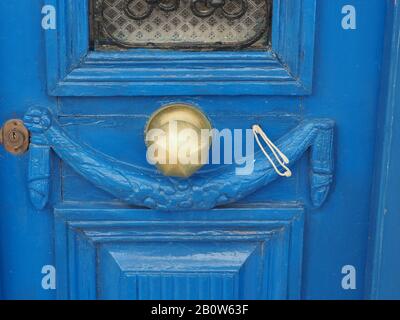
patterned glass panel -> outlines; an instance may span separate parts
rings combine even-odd
[[[147,47],[177,49],[206,49],[210,50],[223,49],[237,49],[246,48],[263,49],[268,48],[271,23],[271,14],[272,0],[92,0],[92,44],[95,49],[106,49],[110,47]]]

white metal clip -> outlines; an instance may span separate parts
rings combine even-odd
[[[253,133],[258,144],[262,151],[269,161],[278,175],[286,177],[291,177],[292,173],[290,169],[285,165],[289,164],[289,160],[284,153],[280,151],[278,147],[271,141],[259,125],[253,125],[252,128]],[[261,142],[258,136],[261,136],[264,141],[269,148],[281,167],[286,170],[285,172],[281,172],[276,165],[269,154],[267,152]]]

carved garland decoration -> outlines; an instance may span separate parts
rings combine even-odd
[[[57,121],[47,109],[33,108],[26,113],[24,120],[32,135],[30,151],[29,180],[29,189],[32,202],[38,210],[44,208],[48,202],[50,177],[50,149],[54,150],[57,155],[78,173],[97,187],[113,195],[126,203],[166,211],[191,210],[205,210],[235,202],[263,187],[279,177],[270,162],[266,161],[264,154],[260,151],[254,155],[255,162],[253,174],[248,176],[239,176],[235,175],[236,165],[225,165],[219,169],[197,174],[188,179],[170,178],[165,177],[154,169],[147,169],[123,162],[82,145],[74,139],[70,138]],[[310,161],[311,171],[310,175],[311,197],[313,205],[317,207],[321,206],[327,197],[333,178],[333,121],[328,119],[305,120],[277,141],[277,147],[291,159],[291,165],[303,155],[306,150],[311,149]]]

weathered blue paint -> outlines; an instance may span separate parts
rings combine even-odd
[[[301,269],[304,210],[299,205],[265,206],[261,207],[218,209],[211,210],[208,215],[202,215],[197,212],[173,212],[167,215],[161,212],[140,209],[74,206],[66,205],[55,208],[56,250],[58,277],[58,298],[63,299],[280,299],[299,299],[301,289]]]
[[[399,123],[400,115],[400,3],[391,2],[387,10],[387,26],[385,54],[382,82],[381,103],[381,113],[378,121],[380,130],[377,139],[376,166],[373,203],[371,208],[370,251],[366,281],[367,285],[367,292],[366,297],[372,299],[400,299],[400,276],[398,271],[400,267],[399,245],[400,241],[400,202],[398,198],[398,190],[400,190],[400,169],[398,160],[400,156],[400,127]]]
[[[97,187],[113,195],[126,203],[164,211],[181,210],[204,210],[233,203],[245,197],[280,177],[261,151],[254,154],[254,169],[251,175],[236,175],[237,165],[228,165],[216,170],[207,170],[188,179],[168,178],[164,176],[155,169],[148,169],[123,162],[97,151],[70,138],[47,108],[31,108],[24,117],[25,124],[30,131],[35,145],[31,153],[29,179],[32,203],[39,209],[44,207],[50,182],[49,167],[49,151],[50,147],[70,166],[78,173]],[[325,119],[302,121],[296,128],[277,141],[277,146],[290,160],[289,166],[292,167],[305,151],[311,148],[311,169],[310,178],[311,198],[314,206],[320,207],[328,195],[333,178],[333,121]],[[40,143],[43,148],[36,147]]]
[[[312,85],[315,24],[315,16],[316,0],[275,0],[273,11],[274,27],[272,33],[272,50],[267,52],[226,51],[213,53],[167,52],[160,50],[131,50],[127,52],[89,52],[89,29],[88,14],[89,6],[87,1],[47,0],[48,4],[54,5],[59,13],[56,30],[46,33],[48,91],[53,96],[108,96],[221,95],[280,95],[284,94],[297,95],[310,93]]]
[[[275,270],[263,274],[271,280],[257,298],[348,299],[364,298],[369,288],[364,285],[371,275],[366,273],[369,232],[374,161],[381,148],[375,148],[375,138],[380,130],[387,131],[386,127],[377,128],[377,117],[384,105],[379,101],[381,78],[387,75],[381,68],[385,32],[385,23],[391,19],[386,8],[396,8],[393,0],[344,0],[311,2],[304,0],[301,8],[309,8],[296,17],[298,1],[280,1],[286,22],[274,14],[273,52],[279,56],[268,53],[198,53],[189,57],[187,53],[165,54],[159,51],[130,51],[124,55],[87,52],[87,34],[84,1],[44,1],[51,4],[75,3],[79,10],[60,10],[57,30],[43,31],[40,26],[42,0],[0,1],[0,117],[2,122],[12,117],[22,118],[29,108],[41,106],[50,109],[69,136],[123,162],[144,166],[143,128],[150,114],[163,105],[174,102],[194,103],[207,114],[216,128],[250,128],[255,122],[265,126],[274,142],[304,120],[328,118],[335,122],[335,176],[330,195],[324,206],[315,209],[310,200],[309,160],[304,156],[297,161],[291,178],[278,180],[239,201],[237,207],[193,212],[158,212],[146,209],[124,208],[119,199],[96,188],[55,155],[50,157],[49,201],[44,210],[36,210],[29,200],[32,192],[45,192],[43,186],[27,182],[30,154],[17,158],[2,152],[0,162],[0,271],[1,295],[4,299],[27,298],[44,299],[81,297],[100,298],[134,298],[135,282],[158,283],[151,275],[143,279],[125,278],[115,265],[125,253],[129,258],[124,261],[127,273],[142,267],[133,263],[138,255],[144,262],[153,248],[151,267],[162,269],[169,267],[156,260],[170,252],[193,257],[194,253],[220,257],[223,249],[227,253],[238,252],[242,258],[251,251],[245,240],[248,232],[269,239],[265,234],[296,216],[304,225],[293,227],[295,236],[288,247],[287,232],[282,233],[283,241],[273,241]],[[195,230],[189,226],[196,223],[200,230],[217,237],[222,227],[209,222],[218,218],[227,229],[224,248],[217,249],[213,244],[193,244]],[[42,290],[42,266],[56,264],[59,277],[58,290]],[[351,3],[357,10],[357,30],[341,29],[342,7]],[[356,290],[343,290],[341,268],[350,263],[358,272]],[[162,235],[173,237],[178,233],[181,240],[187,234],[189,247],[158,247]],[[206,84],[193,83],[188,66],[196,61],[199,70],[212,64],[207,82],[207,72],[196,73]],[[93,273],[93,249],[91,239],[96,240],[96,232],[99,236],[99,269]],[[383,284],[371,297],[386,297],[390,273],[380,278]],[[244,295],[254,287],[251,274],[241,278],[249,280],[249,287],[231,291],[214,291]],[[257,265],[264,257],[254,248],[254,260],[249,259],[251,273],[256,274]],[[157,75],[152,65],[166,68],[163,81],[149,81]],[[131,241],[139,234],[158,245],[151,246]],[[395,251],[397,242],[390,237],[378,242]],[[179,265],[188,271],[197,269],[193,258]],[[168,83],[164,77],[173,74],[179,75],[186,80]],[[386,263],[399,261],[384,255],[382,270],[391,270]],[[122,68],[114,74],[98,72],[118,65]],[[208,270],[216,283],[222,279],[214,272],[219,264]],[[279,271],[289,256],[293,257],[286,272]],[[292,287],[287,293],[273,276]],[[228,240],[229,234],[240,239],[239,230],[245,230],[242,240]],[[156,284],[154,296],[164,294]],[[113,279],[123,279],[121,288]],[[381,252],[377,251],[374,261],[379,261]],[[92,291],[99,283],[97,297]],[[177,282],[181,287],[184,282],[181,277]],[[84,264],[73,257],[82,257]],[[43,159],[48,157],[42,149]]]
[[[50,187],[51,171],[50,164],[50,147],[42,144],[36,144],[39,142],[37,137],[31,137],[31,141],[29,152],[28,177],[28,187],[32,203],[36,208],[40,210],[45,208],[48,203],[49,199]],[[32,142],[36,141],[37,143]]]

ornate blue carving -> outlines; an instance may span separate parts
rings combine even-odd
[[[254,171],[252,175],[242,176],[235,175],[236,165],[225,165],[215,170],[196,174],[189,179],[169,178],[154,170],[140,167],[119,161],[81,144],[70,138],[47,109],[33,108],[27,112],[24,119],[26,125],[31,131],[36,144],[40,144],[45,147],[51,147],[60,158],[67,163],[77,172],[97,187],[111,194],[129,204],[148,207],[159,210],[203,210],[231,203],[245,197],[279,177],[261,151],[255,154]],[[311,200],[316,207],[321,206],[327,197],[333,177],[333,133],[334,121],[327,119],[304,120],[296,127],[277,141],[277,146],[290,160],[290,165],[294,164],[304,153],[307,149],[311,148]],[[36,168],[28,179],[34,181],[35,173],[40,171],[40,163],[44,166],[48,165],[48,160],[43,159],[44,153],[38,155],[34,150],[30,161],[37,164],[30,166]],[[41,186],[38,193],[37,184],[30,184],[31,190],[34,185],[33,204],[42,204],[44,197],[36,195],[46,189]],[[41,174],[43,183],[47,175]]]
[[[28,182],[28,187],[31,201],[35,208],[40,210],[44,208],[48,202],[49,197],[50,179],[50,148],[44,135],[42,135],[42,128],[51,126],[51,117],[41,117],[42,112],[38,109],[35,113],[34,109],[31,109],[32,115],[37,115],[36,120],[41,120],[36,124],[31,123],[29,128],[31,132],[31,142],[29,148]]]
[[[28,187],[31,201],[35,207],[40,210],[44,208],[48,201],[49,196],[50,174],[50,148],[47,146],[37,145],[31,143],[30,148],[30,158],[28,170]]]

